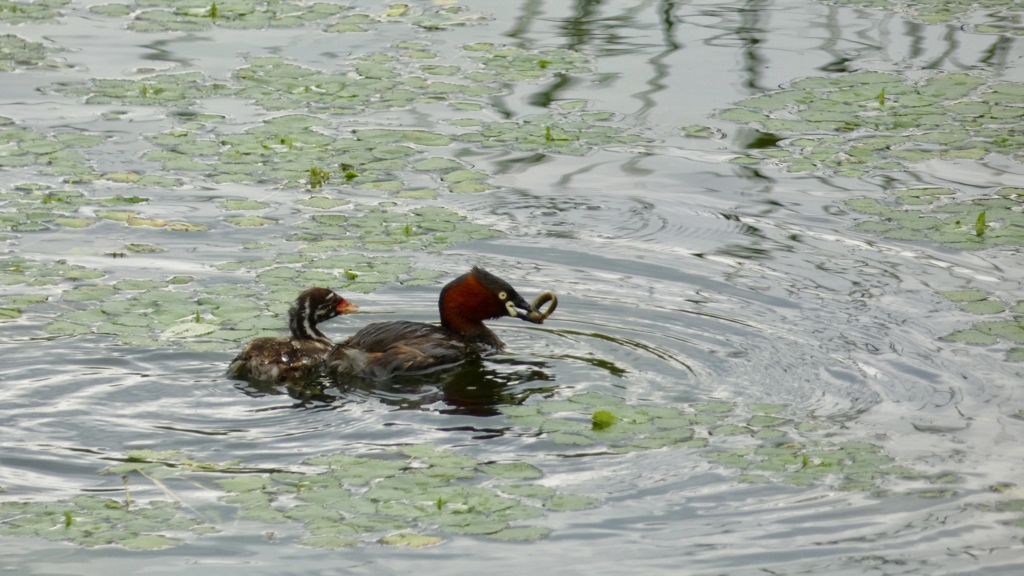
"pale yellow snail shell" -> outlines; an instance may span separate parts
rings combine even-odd
[[[528,320],[535,323],[541,323],[553,313],[557,307],[558,302],[557,297],[553,292],[548,290],[541,293],[530,303],[535,311],[529,313],[527,317]],[[546,310],[542,308],[545,304],[549,304]]]

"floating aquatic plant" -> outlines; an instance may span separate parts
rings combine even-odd
[[[322,472],[307,474],[273,474],[254,481],[250,478],[221,481],[222,487],[236,493],[225,502],[240,504],[245,515],[302,522],[310,534],[301,543],[319,547],[351,546],[372,537],[386,544],[416,546],[435,544],[443,538],[423,531],[445,534],[482,535],[499,539],[534,540],[547,536],[547,529],[535,528],[530,537],[521,532],[528,528],[510,523],[543,517],[545,511],[533,502],[552,503],[548,510],[582,509],[599,505],[599,500],[586,497],[574,502],[569,496],[544,488],[533,492],[524,484],[498,484],[493,489],[478,485],[481,473],[498,478],[527,478],[521,471],[508,475],[517,463],[490,464],[430,445],[407,445],[396,450],[398,458],[362,457],[336,454],[308,459],[305,464],[325,468]],[[515,470],[530,470],[529,478],[537,478],[540,472],[527,464]],[[387,535],[376,537],[383,530]]]
[[[148,202],[147,198],[136,196],[127,197],[120,195],[97,198],[90,197],[79,191],[70,189],[60,190],[34,187],[13,192],[0,192],[0,230],[5,229],[16,232],[36,232],[58,227],[74,229],[85,228],[102,221],[112,221],[135,227],[161,228],[170,231],[203,231],[207,229],[204,225],[176,220],[167,220],[159,218],[147,218],[133,210],[113,210],[105,208],[135,207]]]
[[[182,545],[184,536],[216,532],[215,528],[193,514],[178,502],[154,500],[144,503],[133,502],[129,508],[125,502],[104,497],[83,495],[60,501],[43,502],[33,501],[9,501],[0,503],[0,536],[38,537],[50,540],[64,541],[81,546],[90,547],[106,545],[117,545],[132,550],[150,550]]]
[[[56,86],[55,90],[61,94],[84,97],[87,104],[148,105],[186,106],[200,99],[217,96],[228,96],[234,93],[234,89],[225,84],[211,81],[201,72],[184,72],[182,73],[164,73],[142,76],[132,79],[93,79],[83,83],[68,83]]]
[[[331,173],[316,166],[312,166],[309,171],[309,187],[312,189],[319,189],[330,180]]]
[[[487,148],[505,147],[526,152],[541,152],[572,155],[585,155],[597,148],[645,143],[651,140],[636,132],[614,124],[603,124],[597,123],[611,118],[608,113],[595,112],[557,113],[531,116],[519,121],[500,121],[475,124],[461,123],[463,127],[473,128],[472,132],[464,132],[458,135],[459,140]]]
[[[90,8],[93,13],[109,17],[130,18],[128,29],[138,32],[198,32],[216,27],[238,29],[288,28],[307,26],[318,26],[335,33],[368,31],[389,23],[402,23],[432,30],[437,30],[471,23],[490,18],[485,15],[471,12],[464,7],[456,5],[431,6],[423,7],[405,4],[393,4],[379,12],[357,12],[350,6],[328,2],[304,2],[285,0],[269,3],[255,3],[243,0],[222,0],[215,2],[204,0],[139,0],[129,4],[118,3],[97,5]]]
[[[941,293],[945,297],[958,303],[962,310],[975,314],[995,315],[1009,311],[1013,316],[1007,319],[978,322],[968,328],[957,330],[942,337],[943,340],[978,345],[993,345],[1003,341],[1019,345],[1024,343],[1024,324],[1019,315],[1024,313],[1024,301],[1009,305],[981,290],[963,290]],[[1011,347],[1005,356],[1008,361],[1018,362],[1024,360],[1021,347]]]
[[[62,66],[59,62],[51,58],[52,50],[43,44],[26,40],[18,36],[10,34],[2,34],[0,38],[0,72],[11,72],[19,69],[39,67],[57,68]],[[0,13],[3,9],[0,2]]]
[[[977,33],[1024,34],[1024,29],[1019,24],[1019,17],[1013,14],[1020,11],[1020,5],[1014,0],[986,0],[982,2],[975,0],[944,0],[940,2],[931,2],[919,0],[823,0],[828,4],[870,8],[895,11],[927,24],[954,22],[961,20],[978,13],[989,16],[990,21],[970,27]]]
[[[36,23],[55,20],[63,15],[60,9],[70,3],[70,0],[36,0],[30,1],[2,0],[0,4],[0,22],[11,25],[29,23]]]
[[[16,256],[8,256],[0,258],[0,286],[17,286],[22,285],[31,287],[52,286],[67,282],[82,280],[94,280],[102,278],[106,275],[104,272],[69,263],[65,260],[59,260],[49,263],[38,262],[27,258]]]
[[[520,48],[484,42],[463,45],[463,49],[480,65],[480,69],[466,74],[467,78],[476,82],[487,83],[515,81],[535,81],[557,74],[591,74],[594,70],[594,65],[584,53],[566,49],[525,50]]]
[[[245,66],[236,71],[230,84],[211,80],[200,73],[161,73],[130,79],[96,79],[83,83],[64,84],[55,88],[60,93],[85,97],[87,103],[131,105],[187,105],[203,98],[230,96],[250,100],[267,110],[353,115],[370,110],[406,108],[417,102],[460,102],[492,96],[501,92],[501,86],[511,81],[537,80],[561,73],[592,73],[593,67],[583,54],[567,50],[528,51],[485,43],[466,45],[463,50],[475,63],[464,67],[421,63],[436,57],[425,42],[400,42],[390,52],[363,55],[352,60],[351,71],[324,71],[299,65],[279,57],[249,57]]]
[[[321,254],[356,248],[372,250],[439,250],[459,242],[501,236],[499,232],[485,226],[471,222],[462,214],[447,208],[428,206],[409,208],[393,203],[386,202],[373,205],[356,205],[321,214],[313,214],[308,221],[299,223],[294,227],[299,231],[289,237],[290,241],[303,243],[300,252]]]
[[[811,77],[794,82],[786,89],[768,92],[737,102],[734,107],[720,111],[717,117],[733,122],[757,126],[764,131],[784,138],[777,147],[752,151],[736,160],[741,163],[773,163],[795,172],[825,170],[855,177],[874,171],[904,169],[907,164],[932,159],[979,159],[990,153],[998,153],[1017,158],[1024,135],[1020,128],[1024,110],[1018,104],[1024,85],[1010,82],[990,82],[981,76],[965,73],[935,74],[921,80],[911,80],[897,73],[858,72],[828,77]],[[880,104],[878,96],[884,90],[884,106]]]
[[[70,336],[96,333],[110,335],[124,344],[139,346],[179,345],[198,350],[228,350],[238,347],[240,342],[263,336],[279,335],[287,331],[287,312],[296,295],[296,286],[329,286],[351,292],[371,292],[390,282],[401,282],[411,285],[436,284],[444,272],[433,270],[412,270],[409,257],[371,256],[348,253],[336,255],[299,254],[281,255],[273,259],[249,260],[219,265],[223,271],[254,273],[255,283],[263,288],[260,293],[232,283],[196,286],[191,277],[175,276],[164,280],[144,279],[122,279],[110,284],[83,284],[65,287],[59,299],[69,305],[43,328],[49,333]],[[100,280],[105,273],[65,264],[43,266],[28,260],[11,258],[0,262],[0,285],[59,285],[71,280]],[[48,302],[49,298],[35,301],[32,295],[19,300],[8,297],[9,318],[19,316],[21,307]]]
[[[596,393],[586,393],[569,397],[565,400],[503,407],[502,411],[514,426],[540,430],[555,444],[567,446],[603,446],[612,452],[625,452],[671,446],[706,446],[706,439],[695,437],[694,425],[715,423],[719,418],[704,409],[689,414],[684,410],[672,408],[630,406],[620,399]]]
[[[844,203],[849,208],[878,218],[858,223],[856,229],[881,235],[895,240],[929,240],[954,248],[974,250],[1002,246],[1020,246],[1024,245],[1024,189],[1009,187],[1000,188],[985,196],[968,198],[952,189],[940,187],[922,187],[895,190],[893,199],[887,202],[871,198],[853,198]]]
[[[43,537],[88,546],[116,544],[132,549],[151,549],[181,544],[183,538],[218,532],[217,528],[202,521],[200,512],[188,504],[137,501],[128,487],[153,482],[167,492],[170,480],[183,480],[225,492],[220,501],[236,508],[239,519],[260,523],[297,523],[304,526],[307,534],[299,543],[312,547],[336,548],[374,541],[390,545],[420,547],[440,543],[446,536],[473,535],[501,540],[530,541],[545,538],[551,530],[522,524],[550,513],[583,510],[601,505],[595,497],[562,493],[542,485],[522,483],[523,478],[536,479],[543,473],[526,463],[491,463],[426,444],[410,444],[377,455],[330,454],[307,459],[301,471],[279,470],[265,471],[236,462],[206,462],[193,459],[186,451],[131,450],[121,461],[103,471],[124,478],[124,500],[90,496],[44,503],[8,502],[0,505],[0,535]]]
[[[178,129],[147,137],[161,148],[145,153],[146,159],[161,163],[165,171],[201,172],[214,182],[272,182],[291,187],[308,186],[317,190],[337,180],[339,184],[401,196],[416,196],[409,191],[420,190],[410,182],[423,179],[423,173],[436,174],[436,186],[443,185],[453,192],[479,191],[493,188],[484,182],[489,175],[469,170],[463,163],[440,157],[421,158],[421,148],[447,146],[452,140],[443,134],[419,130],[362,129],[354,131],[353,137],[331,137],[317,129],[328,124],[325,120],[305,114],[290,114],[273,118],[242,133],[210,137],[197,130]],[[472,172],[473,177],[459,179],[453,173]],[[470,189],[465,180],[472,180],[475,187]],[[427,198],[437,194],[428,190]]]
[[[127,28],[137,32],[193,32],[206,30],[215,27],[242,29],[285,28],[298,27],[313,23],[323,23],[350,9],[343,5],[324,2],[307,3],[288,0],[270,3],[256,3],[240,0],[221,0],[217,3],[206,0],[164,1],[150,0],[126,4],[103,4],[89,8],[93,13],[111,17],[132,17]]]
[[[34,130],[16,127],[7,118],[0,118],[0,138],[5,144],[0,150],[0,168],[13,168],[36,167],[42,172],[66,177],[70,181],[91,181],[100,177],[76,148],[86,148],[95,146],[105,141],[107,136],[77,132],[62,132],[46,134]]]
[[[743,409],[730,402],[700,402],[678,407],[633,405],[613,396],[589,392],[570,396],[563,400],[547,400],[523,405],[505,406],[500,409],[517,429],[532,435],[538,433],[563,449],[620,453],[665,448],[710,448],[702,453],[714,463],[739,471],[737,480],[747,483],[770,482],[794,485],[829,484],[844,490],[865,490],[878,488],[882,479],[895,477],[933,482],[937,478],[927,478],[899,464],[879,446],[865,442],[822,439],[819,433],[835,428],[825,420],[802,420],[787,415],[785,405],[755,404]],[[738,436],[759,441],[759,446],[751,447],[748,441],[736,449]]]

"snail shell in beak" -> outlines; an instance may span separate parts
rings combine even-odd
[[[533,311],[528,314],[526,319],[532,322],[540,324],[550,316],[554,312],[557,307],[557,296],[551,291],[544,291],[535,298],[531,303]],[[545,309],[542,309],[546,303],[549,306]]]

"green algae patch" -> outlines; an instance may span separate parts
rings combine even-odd
[[[102,4],[90,7],[90,11],[99,16],[129,20],[127,26],[129,30],[146,33],[163,32],[198,32],[216,28],[256,30],[271,28],[293,28],[333,22],[340,16],[348,12],[350,8],[343,5],[322,2],[306,3],[288,0],[263,4],[255,4],[238,0],[222,0],[216,3],[205,0],[168,1],[154,0],[141,0],[130,4]]]
[[[193,460],[187,452],[142,450],[129,453],[124,462],[106,469],[109,474],[138,474],[148,479],[178,479],[194,483],[214,475],[213,484],[226,492],[219,501],[237,509],[238,519],[263,524],[300,524],[306,532],[299,544],[321,548],[340,548],[373,542],[414,548],[438,544],[448,537],[460,535],[493,536],[509,530],[501,539],[532,541],[548,536],[548,528],[510,524],[541,518],[548,513],[590,509],[601,504],[597,498],[563,493],[535,484],[500,484],[497,489],[487,487],[497,479],[506,478],[517,463],[485,464],[474,458],[429,444],[406,444],[381,453],[363,456],[337,453],[308,458],[299,471],[262,471],[233,461],[218,463]],[[521,479],[527,475],[518,471],[510,476]]]
[[[438,156],[423,157],[423,148],[448,146],[452,141],[448,135],[420,130],[359,129],[353,132],[351,137],[336,138],[325,135],[320,129],[326,122],[319,118],[305,114],[288,114],[270,119],[241,133],[211,136],[203,129],[176,129],[146,137],[159,147],[144,154],[145,159],[161,163],[165,171],[198,173],[215,183],[273,183],[287,187],[327,190],[335,186],[372,190],[387,195],[414,188],[410,183],[425,172],[436,174],[451,188],[459,185],[447,184],[451,174],[470,170],[461,162]],[[257,210],[266,203],[234,200],[222,202],[225,210]],[[311,207],[328,210],[343,202],[326,197],[315,197],[302,202]],[[493,188],[484,182],[490,175],[474,172],[472,185],[486,189]]]
[[[108,137],[95,134],[60,132],[48,134],[29,129],[0,124],[0,141],[5,141],[4,152],[0,157],[0,168],[15,168],[38,167],[40,172],[63,177],[67,182],[91,181],[99,178],[85,156],[76,149],[94,147],[106,141]]]
[[[470,78],[478,82],[533,81],[541,80],[556,74],[588,74],[594,72],[594,66],[588,57],[580,52],[564,49],[526,50],[514,47],[485,42],[464,45],[463,49],[481,68],[470,73]]]
[[[982,290],[961,290],[959,291],[952,291],[942,292],[941,294],[945,297],[956,302],[966,303],[969,302],[976,302],[985,300],[989,297],[988,293]]]
[[[871,198],[856,198],[845,201],[846,208],[873,216],[875,220],[863,221],[855,225],[856,229],[896,240],[932,241],[954,249],[977,250],[1002,246],[1024,246],[1024,218],[1020,209],[1024,204],[1024,194],[1020,189],[1004,187],[983,196],[969,197],[949,188],[927,188],[895,190],[892,199],[888,201]],[[978,214],[985,212],[985,232],[979,236],[977,228]],[[966,306],[980,311],[993,309],[992,305],[975,304]],[[969,300],[959,300],[967,305]],[[968,299],[969,293],[961,296]]]
[[[0,39],[0,72],[10,72],[30,68],[64,68],[60,62],[50,57],[54,51],[43,44],[27,40],[12,34],[1,34]],[[0,4],[0,21],[4,20],[2,15],[5,11],[2,4]]]
[[[975,314],[997,314],[1006,311],[1006,307],[1001,301],[994,299],[987,299],[979,301],[960,303],[961,310]]]
[[[954,331],[942,337],[943,340],[960,343],[978,345],[993,345],[1002,341],[1012,344],[1024,344],[1024,323],[1017,316],[1009,319],[978,322],[969,328]],[[961,304],[974,304],[991,302],[999,306],[1000,310],[990,312],[986,310],[973,313],[990,314],[997,314],[1005,311],[1007,307],[1000,301],[993,299],[981,300],[983,301],[966,302]],[[1007,352],[1006,360],[1013,362],[1020,361],[1020,348],[1012,348]]]
[[[253,215],[249,215],[245,216],[237,216],[225,218],[225,221],[233,225],[241,227],[259,227],[276,224],[276,220]]]
[[[183,539],[165,536],[165,533],[187,535],[191,530],[208,525],[180,503],[165,501],[152,501],[144,503],[111,499],[98,496],[78,496],[65,500],[50,502],[25,502],[11,501],[0,503],[0,536],[35,537],[66,542],[85,547],[116,545],[132,550],[151,550],[175,546],[185,543]]]
[[[542,472],[537,468],[531,464],[520,462],[511,462],[509,463],[504,463],[484,464],[477,466],[478,470],[496,478],[513,479],[534,479],[542,477]]]
[[[311,220],[296,225],[298,232],[289,239],[304,243],[300,251],[310,253],[329,253],[356,248],[371,250],[440,250],[458,242],[501,236],[496,230],[468,221],[465,216],[448,208],[425,206],[407,209],[399,205],[382,203],[374,205],[354,205],[329,214],[312,215]]]
[[[415,103],[444,101],[497,94],[499,89],[478,82],[466,83],[423,75],[410,74],[407,69],[422,59],[423,52],[398,50],[388,53],[368,54],[354,58],[351,65],[355,73],[316,70],[275,57],[256,57],[247,59],[247,65],[236,72],[234,77],[238,85],[237,96],[252,100],[259,106],[268,110],[307,110],[311,112],[339,115],[351,115],[373,110],[408,108]]]
[[[435,285],[446,275],[443,271],[414,269],[409,256],[367,255],[342,251],[328,254],[295,252],[277,255],[273,258],[260,258],[221,263],[217,267],[223,271],[249,274],[259,288],[258,292],[237,283],[199,286],[188,276],[177,276],[166,279],[142,278],[121,279],[110,283],[70,286],[69,282],[104,279],[104,272],[62,263],[43,265],[21,258],[0,259],[0,285],[61,286],[61,300],[75,305],[52,316],[44,328],[48,333],[69,336],[97,333],[114,337],[123,344],[139,346],[182,346],[195,350],[229,350],[238,348],[242,342],[258,337],[287,332],[287,311],[296,296],[296,286],[325,285],[350,292],[369,293],[389,283],[416,285]],[[345,223],[345,219],[329,218],[330,225]],[[424,214],[436,217],[440,213],[424,208]]]
[[[58,93],[84,98],[85,103],[127,106],[133,105],[154,106],[184,106],[195,102],[202,98],[231,96],[234,90],[225,84],[210,81],[206,76],[199,72],[153,74],[133,79],[93,79],[85,82],[60,85],[55,88]]]
[[[552,113],[527,117],[521,121],[486,122],[472,127],[474,131],[459,133],[458,140],[485,148],[502,147],[527,152],[539,152],[578,156],[586,155],[596,149],[636,145],[650,142],[650,139],[634,130],[621,127],[609,122],[604,124],[584,119],[579,112],[552,111]]]
[[[688,410],[630,406],[617,398],[597,393],[583,393],[564,400],[543,402],[533,405],[503,407],[502,411],[513,425],[539,429],[553,444],[564,447],[605,445],[615,451],[647,450],[672,446],[686,446],[695,440],[693,426],[705,420],[696,412]]]
[[[1019,160],[1019,138],[1013,131],[1024,112],[1014,104],[1008,90],[1000,92],[996,86],[1016,86],[1009,83],[992,83],[981,76],[967,73],[940,73],[913,80],[897,73],[857,72],[829,77],[810,77],[793,82],[789,87],[745,99],[718,113],[719,119],[753,126],[782,140],[770,149],[750,150],[743,159],[755,159],[796,172],[821,171],[856,177],[875,172],[905,168],[912,163],[934,159],[979,159],[991,153],[1003,154]]]
[[[1006,17],[1007,12],[1019,11],[1019,4],[1013,0],[988,0],[980,3],[974,0],[945,0],[941,2],[925,2],[909,0],[827,0],[828,4],[843,6],[860,7],[896,11],[916,21],[928,24],[955,23],[959,21],[972,21],[965,28],[977,33],[987,34],[1022,35],[1024,31],[1019,25],[1018,20]],[[977,23],[982,17],[986,20]]]
[[[266,209],[271,207],[268,203],[260,201],[248,200],[224,200],[221,204],[224,210],[231,211],[253,211]]]
[[[137,212],[125,210],[111,210],[107,208],[141,204],[148,202],[147,198],[135,196],[92,197],[76,190],[59,190],[33,189],[29,191],[0,194],[0,228],[20,233],[43,231],[57,227],[72,230],[88,228],[106,221],[120,222],[130,226],[160,228],[170,231],[199,231],[206,230],[205,226],[193,223],[141,217]]]
[[[389,546],[403,546],[411,548],[419,548],[436,545],[442,542],[443,538],[436,536],[424,535],[408,533],[404,532],[383,537],[378,541],[382,544]]]
[[[922,475],[900,465],[879,446],[865,442],[836,440],[831,432],[836,426],[826,421],[802,419],[788,414],[790,407],[773,404],[755,404],[747,407],[724,401],[699,402],[675,407],[634,405],[616,397],[588,391],[562,399],[502,407],[502,412],[516,430],[530,437],[540,435],[555,445],[564,454],[582,456],[592,454],[623,453],[646,450],[684,449],[714,464],[737,472],[740,483],[776,483],[799,487],[818,485],[838,487],[859,483],[867,490],[873,490],[900,479],[918,479]],[[598,406],[613,416],[610,426],[603,428],[588,426]],[[558,498],[548,502],[547,507],[596,505],[593,501],[570,498],[563,503]]]
[[[545,508],[557,511],[577,511],[595,508],[602,504],[601,500],[592,496],[569,494],[554,494],[545,501]]]
[[[592,425],[592,429],[598,431],[603,430],[613,425],[619,418],[613,413],[607,410],[598,410],[593,413],[591,419]]]
[[[0,22],[11,25],[31,23],[41,23],[53,21],[61,18],[63,14],[60,9],[69,4],[71,0],[41,0],[28,2],[5,0],[0,5]]]

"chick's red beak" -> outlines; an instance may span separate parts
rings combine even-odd
[[[336,309],[339,314],[344,314],[357,312],[359,308],[356,304],[352,302],[345,299],[341,299],[337,304]]]

